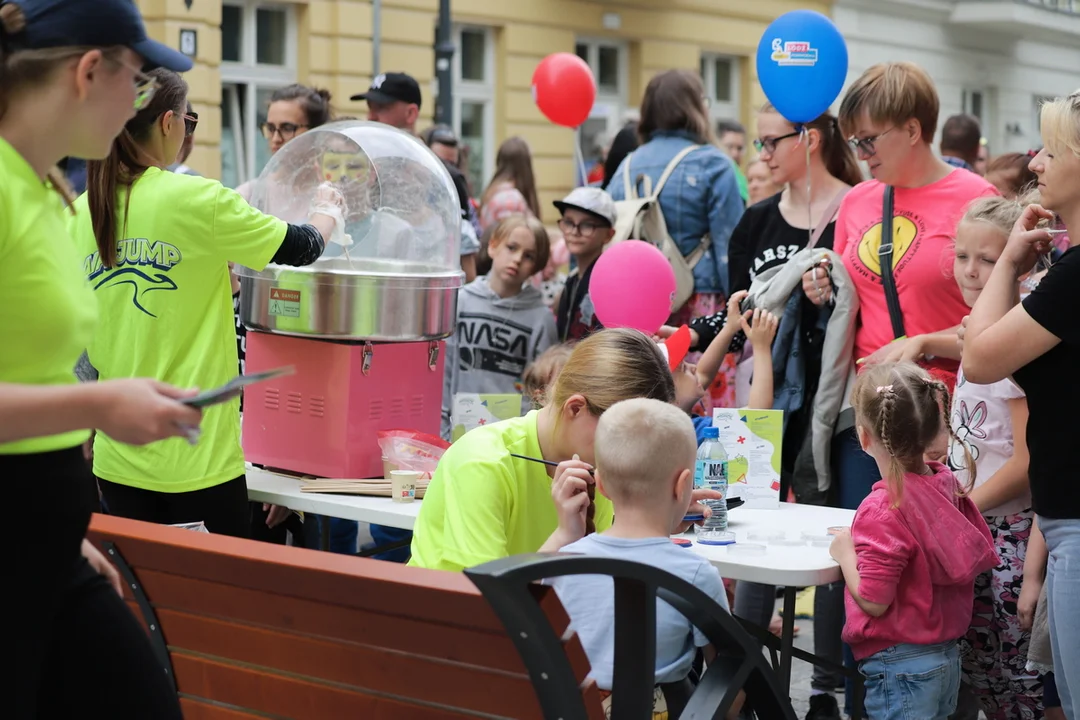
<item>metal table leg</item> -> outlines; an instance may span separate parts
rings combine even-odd
[[[796,600],[796,587],[784,587],[784,599],[779,667],[779,680],[781,687],[790,693],[790,688]]]

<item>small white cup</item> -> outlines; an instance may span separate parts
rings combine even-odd
[[[415,471],[399,470],[390,471],[391,481],[392,498],[394,502],[408,503],[415,501],[416,489],[416,484],[421,474]]]

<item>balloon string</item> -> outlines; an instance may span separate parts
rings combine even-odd
[[[588,174],[584,159],[583,151],[581,146],[582,140],[581,125],[575,131],[574,153],[581,175],[581,185],[588,185]]]
[[[808,248],[813,241],[814,227],[812,219],[812,192],[811,169],[809,139],[807,128],[804,124],[800,129],[801,134],[800,141],[805,141],[807,180],[807,202],[808,224]]]

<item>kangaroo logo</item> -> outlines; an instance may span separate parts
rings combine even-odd
[[[157,316],[143,305],[142,300],[147,293],[157,290],[176,290],[178,287],[174,281],[162,273],[155,273],[153,278],[137,268],[129,267],[116,270],[108,275],[94,286],[94,290],[125,285],[129,285],[133,291],[132,301],[135,307],[147,315],[156,318]]]
[[[980,401],[970,411],[965,401],[960,401],[954,413],[954,419],[957,425],[956,434],[957,440],[950,444],[949,465],[954,471],[968,470],[964,453],[965,446],[970,453],[973,461],[977,461],[981,451],[974,440],[984,440],[988,437],[983,427],[988,415],[987,407],[985,401]]]
[[[116,267],[106,269],[96,251],[84,259],[84,270],[95,291],[127,285],[132,290],[132,302],[135,308],[151,317],[158,317],[145,304],[147,293],[160,290],[175,291],[179,287],[166,273],[182,261],[182,255],[179,249],[170,243],[151,241],[144,238],[120,240],[117,245]]]

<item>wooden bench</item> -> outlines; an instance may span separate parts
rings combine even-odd
[[[538,556],[504,559],[461,574],[433,571],[377,561],[199,533],[96,514],[89,537],[117,566],[125,580],[127,603],[144,622],[164,670],[174,681],[188,720],[236,720],[260,718],[399,720],[448,720],[452,718],[550,718],[602,720],[601,694],[587,677],[590,666],[577,638],[567,631],[569,619],[552,590],[531,582],[538,577],[599,571],[616,576],[617,665],[615,670],[612,718],[650,718],[642,698],[651,700],[657,592],[690,617],[717,646],[732,649],[709,668],[682,717],[720,717],[743,686],[763,719],[795,720],[790,704],[780,694],[758,645],[729,615],[693,587],[648,566],[586,557]],[[665,578],[675,582],[675,595],[668,590]]]

